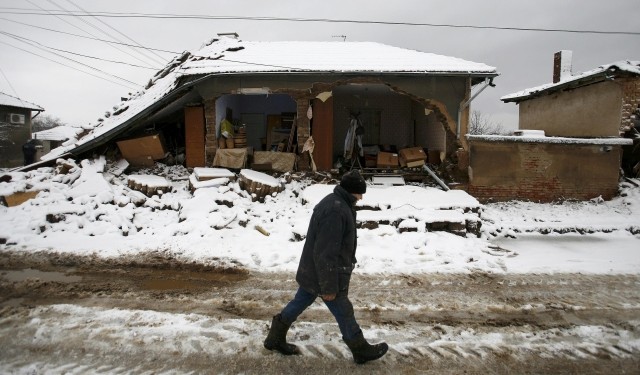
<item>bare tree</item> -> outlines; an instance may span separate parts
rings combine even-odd
[[[479,111],[473,110],[471,116],[469,126],[469,134],[476,135],[500,135],[505,133],[505,131],[500,123],[495,123],[491,121],[490,117],[485,115]]]
[[[38,116],[32,120],[32,132],[36,132],[49,129],[54,128],[58,126],[65,125],[62,120],[58,118],[51,115],[41,114],[43,115]]]

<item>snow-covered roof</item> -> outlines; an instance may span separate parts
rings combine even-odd
[[[603,65],[597,68],[579,74],[566,76],[556,83],[551,83],[527,89],[500,97],[503,102],[518,102],[545,92],[552,92],[563,89],[565,87],[574,85],[601,75],[606,75],[607,73],[624,72],[636,75],[640,75],[640,61],[630,61],[620,61],[609,64]]]
[[[118,104],[107,118],[87,128],[91,131],[80,139],[71,139],[48,154],[43,156],[43,160],[54,159],[68,152],[83,152],[88,147],[110,136],[130,123],[160,105],[162,101],[171,99],[172,94],[194,83],[191,81],[179,87],[180,78],[188,76],[239,74],[343,73],[375,73],[429,75],[464,75],[482,77],[492,77],[498,75],[495,67],[451,57],[400,48],[372,42],[255,42],[223,37],[219,39],[214,39],[195,52],[185,52],[169,63],[150,80],[145,89],[133,95],[129,99]]]
[[[53,128],[32,133],[32,139],[55,141],[65,141],[76,136],[84,130],[81,128],[62,125]]]
[[[342,72],[431,73],[453,73],[497,75],[496,68],[481,63],[477,63],[457,58],[401,48],[373,42],[318,42],[298,41],[260,42],[223,38],[205,46],[178,70],[183,74],[198,74],[254,72]]]
[[[28,102],[16,97],[0,92],[0,105],[27,109],[39,111],[44,111],[44,108],[32,103]]]

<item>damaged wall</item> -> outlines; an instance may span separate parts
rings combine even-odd
[[[304,144],[310,134],[310,123],[306,116],[309,103],[321,92],[331,91],[338,87],[351,83],[370,84],[384,84],[404,95],[393,94],[401,110],[395,113],[387,111],[387,119],[382,126],[388,127],[386,134],[398,134],[398,123],[404,124],[403,131],[412,133],[402,135],[401,139],[393,140],[400,146],[408,145],[415,142],[415,134],[413,130],[412,107],[416,100],[425,107],[432,110],[437,120],[428,123],[446,126],[449,132],[455,131],[458,106],[468,94],[468,77],[428,76],[418,80],[413,76],[395,76],[373,77],[333,74],[313,75],[273,75],[265,74],[257,77],[227,76],[214,77],[198,85],[197,90],[204,101],[206,125],[206,157],[207,165],[211,165],[217,146],[217,125],[221,116],[216,106],[216,99],[230,93],[236,93],[242,88],[268,88],[271,92],[290,95],[296,102],[298,117],[298,145]],[[342,140],[347,128],[342,129],[338,123],[334,139]],[[335,113],[336,119],[341,114]],[[342,150],[343,146],[339,146],[338,150]],[[348,125],[348,116],[345,123]],[[462,129],[466,129],[465,123]]]
[[[611,199],[617,194],[621,151],[621,146],[606,146],[595,144],[535,143],[479,140],[470,137],[469,193],[481,201],[503,201],[520,199],[544,202],[567,199],[587,200],[600,196],[604,199]]]

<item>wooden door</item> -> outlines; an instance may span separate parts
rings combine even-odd
[[[204,107],[200,106],[193,107],[184,107],[185,123],[185,149],[186,167],[205,167],[205,143],[206,133],[205,128]]]
[[[333,140],[334,134],[333,111],[333,96],[323,102],[319,99],[313,99],[313,116],[311,133],[315,144],[313,156],[317,169],[323,171],[327,171],[331,169],[333,165]]]

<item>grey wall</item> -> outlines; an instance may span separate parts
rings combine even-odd
[[[544,130],[547,136],[584,137],[596,137],[619,136],[619,129],[621,121],[622,89],[615,81],[606,81],[599,83],[579,88],[569,91],[561,92],[525,101],[520,103],[520,121],[519,125],[520,129],[527,129]]]

